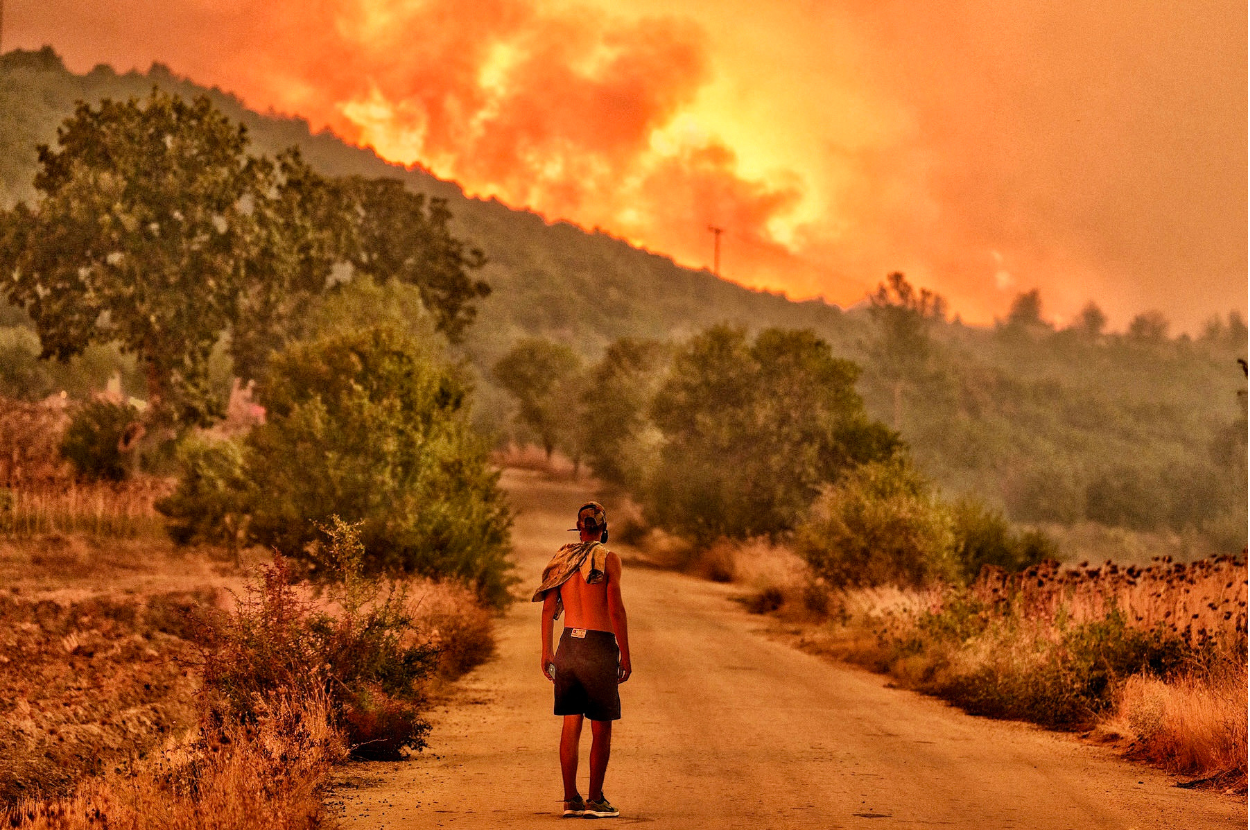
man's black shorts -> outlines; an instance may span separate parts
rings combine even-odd
[[[555,715],[580,714],[597,721],[618,720],[621,715],[618,684],[619,651],[613,632],[564,628],[554,660]]]

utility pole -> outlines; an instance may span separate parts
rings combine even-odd
[[[724,232],[724,228],[709,225],[708,230],[714,234],[714,262],[713,275],[719,277],[720,243],[721,234]],[[0,4],[4,1],[0,0]]]

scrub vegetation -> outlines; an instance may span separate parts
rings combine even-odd
[[[1180,773],[1245,788],[1246,574],[1246,324],[1239,310],[1212,320],[1201,334],[1172,336],[1163,314],[1147,310],[1116,332],[1094,301],[1066,328],[1048,321],[1040,293],[1026,290],[994,327],[964,326],[942,298],[892,273],[853,310],[741,288],[608,237],[476,199],[418,169],[401,170],[296,120],[263,115],[168,72],[71,74],[48,48],[0,55],[0,262],[8,302],[0,309],[0,565],[9,579],[0,600],[10,644],[0,671],[7,728],[0,735],[0,801],[12,826],[317,826],[326,770],[353,754],[392,758],[425,745],[429,694],[491,654],[490,615],[508,602],[510,515],[487,452],[537,444],[544,464],[561,454],[639,507],[615,532],[710,578],[750,585],[749,608],[773,615],[808,648],[875,668],[978,713],[1119,737],[1131,752]]]
[[[1081,732],[1093,740],[1113,743],[1131,757],[1152,763],[1196,783],[1244,794],[1246,785],[1247,570],[1244,558],[1219,557],[1181,564],[1161,559],[1147,565],[1062,566],[1052,560],[1015,572],[990,566],[967,585],[939,580],[920,585],[900,580],[869,586],[832,583],[816,575],[790,551],[773,552],[772,558],[790,562],[788,569],[759,568],[760,554],[749,544],[723,547],[718,556],[750,591],[743,600],[750,611],[774,615],[778,634],[813,652],[890,675],[899,685],[939,696],[976,715],[1032,721],[1052,729]]]
[[[0,819],[15,827],[315,827],[322,822],[322,790],[331,766],[351,758],[398,759],[427,746],[430,696],[492,654],[492,616],[508,599],[511,514],[488,460],[489,443],[473,426],[470,373],[445,353],[471,323],[487,284],[473,277],[482,255],[450,233],[447,208],[391,180],[317,175],[292,148],[270,156],[251,153],[247,131],[201,95],[190,102],[159,89],[142,98],[77,105],[56,131],[56,146],[39,148],[32,194],[0,211],[0,255],[9,303],[2,356],[0,529],[6,584],[0,607],[9,636],[0,664],[6,727],[0,731]],[[47,52],[6,55],[3,70],[56,70]]]

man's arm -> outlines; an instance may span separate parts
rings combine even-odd
[[[548,671],[554,660],[554,652],[552,646],[555,614],[559,588],[555,588],[547,592],[544,596],[541,625],[542,633],[541,661],[540,663],[542,674],[550,680],[555,680]]]
[[[620,652],[619,682],[623,683],[628,680],[632,672],[627,625],[627,618],[620,587],[622,567],[619,556],[614,552],[609,552],[606,560],[608,612],[611,624]]]

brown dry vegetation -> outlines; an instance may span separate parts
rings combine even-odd
[[[153,594],[138,600],[104,596],[61,604],[51,599],[26,597],[0,594],[0,628],[3,632],[3,654],[0,658],[0,805],[26,798],[67,795],[81,776],[107,771],[135,753],[145,752],[171,735],[183,732],[196,722],[195,683],[184,664],[190,652],[181,627],[179,612],[206,597],[192,594]]]
[[[295,700],[279,700],[252,725],[230,724],[210,739],[189,735],[131,764],[86,783],[74,796],[60,800],[22,804],[0,813],[10,826],[40,830],[77,830],[81,828],[153,828],[259,830],[302,830],[322,825],[321,786],[333,764],[347,758],[342,735],[330,725],[328,700],[322,695]]]
[[[27,538],[53,534],[69,534],[80,533],[113,539],[146,536],[159,537],[163,531],[163,520],[154,511],[153,504],[172,490],[172,482],[162,478],[141,477],[124,484],[101,482],[90,483],[61,479],[17,485],[0,491],[0,535],[12,538]]]
[[[347,739],[330,721],[325,702],[316,694],[273,701],[250,728],[232,722],[201,732],[206,702],[200,683],[204,657],[193,623],[204,607],[230,610],[268,554],[254,548],[238,558],[212,548],[177,548],[165,538],[151,504],[163,491],[162,482],[142,479],[130,485],[94,488],[63,484],[59,503],[50,493],[55,483],[41,485],[42,516],[58,516],[52,532],[0,526],[0,643],[0,819],[20,827],[315,827],[320,819],[320,789],[331,765],[346,758]],[[412,622],[411,639],[437,647],[437,664],[423,691],[426,699],[493,653],[493,616],[467,587],[410,579],[404,587]],[[299,589],[312,602],[317,592],[307,584]]]
[[[1086,732],[1091,738],[1114,742],[1130,756],[1230,791],[1245,793],[1247,761],[1247,568],[1245,562],[1222,556],[1181,565],[1164,558],[1146,566],[1062,567],[1052,561],[1015,575],[988,567],[971,587],[832,589],[806,575],[796,557],[781,548],[764,558],[761,543],[713,547],[694,560],[695,570],[729,573],[752,591],[743,598],[750,611],[775,614],[780,631],[807,650],[887,673],[903,686],[942,696],[974,714],[1028,720],[1056,729]],[[769,569],[754,563],[772,559]]]

